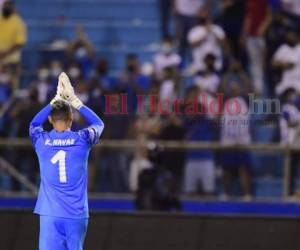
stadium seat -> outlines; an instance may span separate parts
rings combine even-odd
[[[27,23],[29,40],[24,52],[25,55],[42,53],[43,44],[44,45],[58,39],[70,40],[74,37],[75,27],[79,24],[83,25],[89,37],[94,44],[98,55],[109,59],[111,67],[114,72],[118,71],[124,66],[124,56],[128,53],[136,52],[142,62],[151,60],[153,52],[149,51],[148,46],[159,42],[159,26],[157,4],[156,0],[90,0],[86,1],[80,0],[56,0],[52,1],[38,0],[30,0],[25,2],[19,1],[16,4],[19,11]],[[24,56],[24,64],[26,69],[33,70],[41,61],[41,55]]]

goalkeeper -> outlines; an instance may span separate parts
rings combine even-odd
[[[34,212],[40,216],[40,223],[39,250],[82,250],[88,223],[88,217],[87,176],[88,156],[92,145],[97,144],[104,127],[102,120],[91,110],[82,103],[75,94],[72,86],[68,77],[65,73],[61,73],[58,82],[57,93],[53,100],[36,115],[31,122],[29,134],[33,145],[37,154],[39,162],[41,179],[40,188],[37,201]],[[73,116],[71,107],[77,109],[89,125],[87,128],[79,131],[71,131]],[[48,119],[54,128],[49,132],[45,131],[41,125]]]

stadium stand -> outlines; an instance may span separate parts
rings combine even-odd
[[[86,0],[55,0],[51,1],[41,0],[31,0],[27,1],[16,1],[17,10],[25,20],[28,27],[28,42],[23,51],[23,69],[22,86],[25,87],[35,79],[37,67],[47,59],[63,56],[59,48],[55,49],[51,45],[60,40],[69,41],[75,37],[75,30],[78,25],[83,25],[88,36],[95,47],[97,58],[106,58],[109,62],[111,70],[115,76],[124,69],[124,63],[126,55],[133,53],[137,54],[142,63],[151,61],[154,54],[158,48],[160,39],[159,20],[159,15],[157,1],[153,0]],[[258,153],[256,152],[251,154],[253,182],[253,192],[256,197],[280,197],[282,193],[283,160],[282,156],[275,153]],[[278,141],[278,124],[273,120],[267,125],[263,122],[268,121],[268,117],[258,114],[251,117],[251,131],[253,142],[261,142],[265,143]]]

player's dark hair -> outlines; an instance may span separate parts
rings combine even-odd
[[[55,101],[52,105],[52,109],[50,113],[50,117],[51,117],[53,121],[61,120],[64,121],[68,121],[71,117],[72,110],[70,105],[66,102],[62,100],[58,100],[60,101]]]

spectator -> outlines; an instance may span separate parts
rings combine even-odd
[[[178,85],[174,76],[174,71],[171,69],[173,68],[165,68],[163,72],[163,77],[160,88],[159,97],[161,103],[167,102],[171,101],[171,102],[175,101],[175,100],[178,95]],[[165,108],[164,107],[164,111],[172,111],[170,110],[165,110]]]
[[[102,86],[100,82],[98,81],[97,77],[92,77],[88,84],[88,97],[89,95],[87,106],[91,107],[91,108],[96,114],[100,116],[101,114],[103,117],[103,113],[105,112],[105,97],[104,95],[106,94],[105,90]]]
[[[76,83],[75,90],[76,94],[84,104],[88,103],[89,101],[90,95],[89,97],[88,87],[85,81],[81,80]]]
[[[28,95],[23,100],[23,98],[17,101],[17,104],[13,106],[13,108],[10,112],[10,116],[15,119],[15,122],[17,127],[17,131],[16,136],[19,137],[28,137],[28,125],[33,117],[36,113],[41,107],[41,105],[38,100],[38,93],[37,89],[34,87],[27,91]]]
[[[191,29],[188,34],[188,40],[192,48],[193,62],[193,67],[196,72],[205,70],[205,58],[208,54],[212,54],[216,57],[214,68],[218,71],[222,69],[223,63],[223,55],[222,50],[225,44],[225,33],[223,29],[219,26],[215,24],[213,24],[208,15],[204,14],[198,17],[198,25]]]
[[[240,95],[244,97],[245,99],[248,95],[248,94],[252,92],[252,86],[249,78],[247,74],[243,69],[241,64],[238,60],[234,59],[229,63],[229,65],[228,69],[223,76],[221,85],[220,86],[219,91],[224,94],[225,99],[231,97],[231,93],[232,85],[238,84],[240,89]]]
[[[103,59],[99,59],[96,66],[96,77],[98,78],[99,82],[99,83],[104,91],[109,92],[113,92],[116,88],[117,81],[114,77],[110,75],[110,70],[108,61],[106,59],[102,58]]]
[[[186,153],[185,175],[184,182],[184,189],[185,193],[191,194],[200,192],[205,195],[211,195],[215,193],[215,177],[214,154],[211,150],[194,150]],[[203,141],[201,142],[209,141],[213,141],[215,137],[215,133],[212,119],[206,114],[201,115],[197,114],[192,115],[186,114],[185,125],[185,130],[186,132],[185,137],[187,141]],[[197,87],[192,87],[188,92],[186,102],[188,106],[192,103],[198,102],[199,90]],[[201,106],[201,110],[203,109]]]
[[[185,155],[184,151],[179,151],[169,150],[165,149],[162,155],[162,163],[172,174],[176,184],[176,192],[178,193],[181,191],[183,182],[183,174],[185,159]],[[170,141],[174,140],[183,141],[185,133],[182,120],[175,114],[166,117],[165,121],[163,121],[159,137],[159,139],[164,140]]]
[[[135,150],[135,154],[133,159],[130,164],[129,169],[130,169],[129,174],[129,188],[131,192],[133,192],[137,191],[138,187],[138,177],[141,172],[146,169],[149,169],[153,166],[147,157],[146,149],[142,148]]]
[[[298,107],[300,98],[299,97],[299,93],[294,89],[290,88],[285,90],[283,94],[283,101],[282,112],[280,120],[281,143],[284,145],[299,145],[300,141],[299,133],[300,119],[300,112]],[[294,194],[296,185],[296,178],[298,170],[298,164],[300,159],[299,157],[299,153],[296,152],[292,154],[291,161],[291,170],[290,177],[291,177],[289,189],[289,194],[292,195]]]
[[[188,33],[192,27],[194,27],[197,23],[197,18],[198,14],[203,12],[207,12],[209,7],[210,3],[211,0],[175,0],[175,10],[176,18],[175,16],[176,22],[176,30],[177,38],[179,42],[179,53],[182,58],[183,62],[184,63],[186,55],[186,51],[188,47],[187,37]]]
[[[50,67],[49,65],[50,72],[50,76],[51,84],[55,85],[57,82],[58,77],[59,75],[64,69],[62,62],[58,60],[54,60],[50,62]]]
[[[38,92],[38,99],[41,104],[46,104],[50,100],[53,89],[51,85],[50,76],[50,72],[49,68],[45,65],[41,65],[38,70],[37,74],[37,78],[33,85],[35,85]]]
[[[72,82],[76,82],[75,83],[81,80],[87,79],[85,78],[84,78],[79,64],[78,63],[74,61],[75,62],[71,62],[66,69],[66,71]]]
[[[163,148],[158,147],[154,143],[150,143],[149,145],[147,154],[152,166],[148,168],[141,171],[138,177],[138,189],[136,193],[135,205],[138,210],[159,210],[164,211],[181,210],[181,206],[178,195],[175,188],[175,180],[172,175],[170,171],[164,166],[162,160]]]
[[[292,14],[299,16],[300,16],[300,2],[296,0],[281,0],[281,2],[283,10],[284,10],[289,13]]]
[[[116,85],[115,90],[121,93],[127,94],[128,106],[128,111],[129,115],[111,115],[106,117],[106,122],[108,129],[105,134],[111,139],[124,139],[128,137],[128,127],[130,129],[137,106],[137,100],[136,96],[139,94],[146,94],[149,88],[149,79],[140,72],[140,65],[137,56],[133,54],[129,54],[126,59],[126,67],[124,71],[121,75]],[[127,167],[128,159],[128,153],[123,151],[118,153],[109,151],[103,154],[101,164],[102,170],[106,169],[110,178],[110,184],[113,191],[118,192],[123,192],[128,190],[128,171]],[[121,105],[120,99],[119,102],[117,105]]]
[[[131,191],[137,191],[138,185],[138,176],[143,170],[152,168],[152,164],[148,158],[148,151],[145,145],[146,141],[149,139],[157,138],[160,132],[160,126],[161,122],[159,116],[141,115],[136,118],[133,128],[134,126],[133,136],[135,140],[136,138],[137,143],[137,147],[134,151],[134,155],[129,168],[129,186]]]
[[[281,72],[282,76],[280,81],[277,85],[275,89],[276,94],[279,95],[283,94],[284,91],[289,88],[294,88],[300,94],[300,47],[299,36],[295,30],[289,30],[286,35],[286,39],[285,43],[281,45],[275,53],[273,57],[273,63],[272,61],[273,66]]]
[[[207,54],[207,55],[204,60],[205,64],[205,69],[203,72],[199,72],[197,77],[195,77],[194,84],[199,87],[199,89],[203,92],[207,92],[207,93],[212,95],[216,94],[217,90],[218,90],[221,79],[215,68],[215,64],[216,58],[213,54]]]
[[[174,51],[174,43],[171,37],[164,37],[161,42],[160,51],[154,55],[153,62],[155,70],[155,74],[158,79],[161,79],[162,75],[162,72],[165,68],[170,67],[174,69],[174,70],[178,69],[179,66],[181,62],[181,57],[175,52]]]
[[[2,9],[2,14],[0,18],[0,67],[7,66],[11,68],[13,79],[13,92],[18,88],[20,72],[21,54],[21,49],[25,44],[27,39],[26,30],[25,24],[20,16],[16,13],[14,5],[12,1],[7,1],[4,2]]]
[[[251,79],[253,83],[255,92],[259,95],[263,94],[265,77],[264,74],[265,66],[264,68],[265,60],[265,41],[264,36],[267,29],[272,19],[272,12],[267,0],[246,0],[246,14],[244,23],[243,32],[241,38],[242,43],[245,43],[245,45],[249,59]]]
[[[220,0],[221,13],[218,19],[219,19],[220,23],[226,34],[227,39],[230,50],[235,58],[243,59],[243,51],[241,48],[239,41],[243,26],[245,11],[244,12],[245,6],[245,0]]]
[[[68,51],[71,57],[71,60],[76,62],[79,66],[84,79],[88,79],[91,75],[93,67],[93,61],[94,55],[95,53],[94,48],[88,37],[88,36],[84,30],[83,26],[77,26],[76,29],[76,35],[73,41],[71,41],[69,47]]]
[[[129,179],[129,186],[131,191],[136,191],[138,187],[138,177],[141,172],[146,169],[149,169],[153,166],[148,158],[147,150],[143,144],[148,139],[155,138],[159,135],[160,129],[160,117],[156,116],[140,115],[136,120],[134,126],[134,130],[135,134],[134,136],[138,143],[138,145],[134,153],[134,157],[130,164]]]
[[[145,147],[141,146],[145,141],[157,138],[159,134],[160,130],[160,117],[157,115],[144,114],[138,116],[135,120],[133,127],[133,133],[132,131],[133,136],[137,141],[139,145],[136,147],[134,158],[130,166],[130,186],[132,190],[135,190],[137,186],[137,178],[139,173],[142,169],[150,167],[151,165],[148,159],[147,151]]]
[[[103,117],[105,106],[105,100],[103,90],[96,77],[93,77],[89,82],[89,84],[84,83],[82,87],[78,87],[83,89],[83,91],[81,90],[78,91],[82,91],[87,102],[87,106],[91,108],[96,114],[102,117]],[[101,163],[102,157],[101,150],[97,149],[91,152],[91,160],[89,168],[89,191],[98,191],[102,189],[98,187],[99,183],[99,179],[98,181],[97,176],[99,166]],[[103,135],[107,137],[105,132]],[[100,171],[98,172],[101,172],[101,168]],[[85,97],[88,96],[88,98]],[[106,121],[105,122],[107,125]]]
[[[170,35],[169,28],[169,22],[173,6],[173,0],[158,0],[159,9],[161,21],[161,37],[166,37]]]
[[[222,127],[221,130],[221,143],[224,145],[247,145],[251,143],[251,139],[249,129],[249,122],[248,105],[241,95],[241,91],[239,84],[235,84],[230,87],[231,97],[224,104],[223,114],[221,120]],[[239,174],[242,191],[245,199],[250,199],[251,197],[250,161],[250,157],[248,152],[244,151],[226,151],[222,155],[223,176],[225,197],[229,197],[232,193],[231,191],[232,185],[232,179],[236,172]]]
[[[43,68],[47,69],[49,72],[46,73],[49,74],[49,75],[46,80],[48,85],[47,88],[47,100],[50,100],[55,94],[57,84],[57,80],[59,75],[64,69],[62,62],[58,60],[54,60],[50,62],[49,67],[47,66],[43,66]],[[39,94],[40,96],[40,91],[38,88]],[[44,73],[45,74],[46,70]],[[38,81],[39,83],[39,80]]]
[[[297,0],[280,0],[282,9],[283,9],[283,15],[288,23],[293,27],[297,29],[298,33],[300,30],[300,2]]]
[[[135,127],[135,138],[140,141],[150,140],[152,139],[156,139],[159,137],[161,126],[161,117],[158,115],[154,115],[150,114],[148,115],[142,115],[137,118],[134,125]]]
[[[298,135],[298,127],[300,120],[300,114],[299,110],[297,106],[299,103],[299,95],[296,91],[295,89],[289,88],[284,92],[283,97],[282,115],[280,120],[281,136],[281,143],[289,145],[293,145],[299,139],[297,133]]]
[[[126,67],[125,71],[121,74],[117,88],[119,92],[126,93],[128,97],[128,110],[131,114],[135,112],[137,107],[137,101],[136,96],[140,94],[147,94],[149,90],[150,84],[149,78],[144,75],[141,73],[139,60],[135,54],[129,54],[126,59]]]

